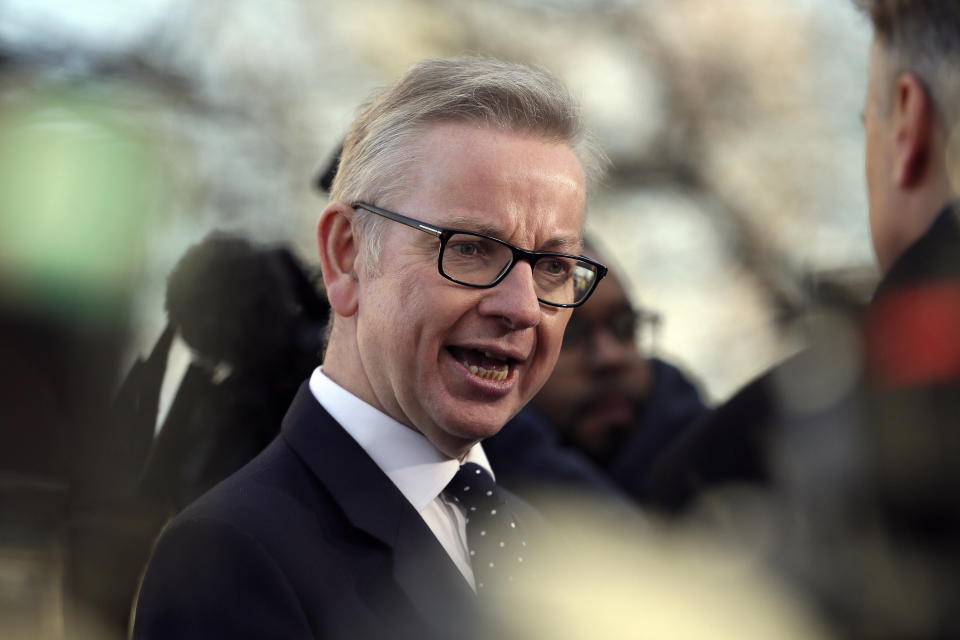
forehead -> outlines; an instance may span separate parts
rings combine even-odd
[[[551,244],[555,250],[579,249],[585,202],[584,177],[579,162],[569,145],[528,134],[505,131],[471,123],[443,122],[430,125],[411,147],[413,158],[402,205],[406,214],[443,226],[462,228],[489,234],[528,248],[545,248],[543,244]]]

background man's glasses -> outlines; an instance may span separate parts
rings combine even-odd
[[[603,331],[621,343],[637,344],[645,354],[655,351],[661,320],[660,314],[651,310],[627,308],[621,311],[612,313],[596,323],[587,322],[575,315],[571,318],[564,333],[563,344],[564,349],[579,349],[596,339],[596,333]]]
[[[541,303],[559,307],[577,307],[587,300],[608,269],[603,265],[583,256],[541,251],[526,251],[494,237],[474,232],[439,227],[361,202],[351,204],[354,209],[362,209],[435,236],[440,240],[438,267],[441,276],[462,285],[479,288],[490,288],[499,284],[519,261],[527,261],[531,266],[536,296]]]

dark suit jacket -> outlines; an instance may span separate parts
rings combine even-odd
[[[324,411],[304,383],[290,407],[279,436],[254,460],[199,499],[172,521],[159,538],[141,586],[134,623],[133,638],[391,638],[464,637],[471,626],[477,598],[419,514],[348,433]]]

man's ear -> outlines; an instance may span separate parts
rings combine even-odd
[[[917,77],[909,73],[903,73],[897,78],[893,105],[894,139],[893,178],[897,186],[904,188],[914,187],[923,180],[930,167],[931,159],[931,138],[934,116],[928,91]]]
[[[317,226],[318,249],[325,289],[332,309],[338,315],[348,317],[356,313],[358,305],[358,282],[356,274],[356,263],[358,252],[357,240],[353,228],[354,210],[342,203],[332,202],[321,213]]]

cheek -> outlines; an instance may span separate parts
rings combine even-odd
[[[433,315],[441,312],[442,306],[439,301],[443,300],[442,291],[438,292],[432,285],[431,273],[409,267],[397,269],[392,276],[380,276],[380,285],[369,296],[374,312],[381,314],[377,322],[391,333],[400,333],[412,330],[425,322],[429,322]]]
[[[474,319],[473,311],[477,305],[475,290],[451,288],[442,283],[437,287],[395,293],[395,317],[383,320],[388,330],[392,332],[409,358],[415,358],[424,375],[432,375],[438,358],[450,336],[470,334],[471,323]]]
[[[411,352],[417,341],[410,338],[419,330],[416,325],[418,321],[416,312],[424,306],[416,290],[395,279],[380,277],[367,287],[361,300],[359,318],[360,330],[360,340],[368,346],[368,358],[374,352],[380,369],[391,370],[410,362]]]
[[[563,333],[566,325],[566,317],[562,318],[546,318],[542,321],[538,331],[538,355],[547,371],[547,375],[553,371],[554,367],[558,362],[562,344]]]

